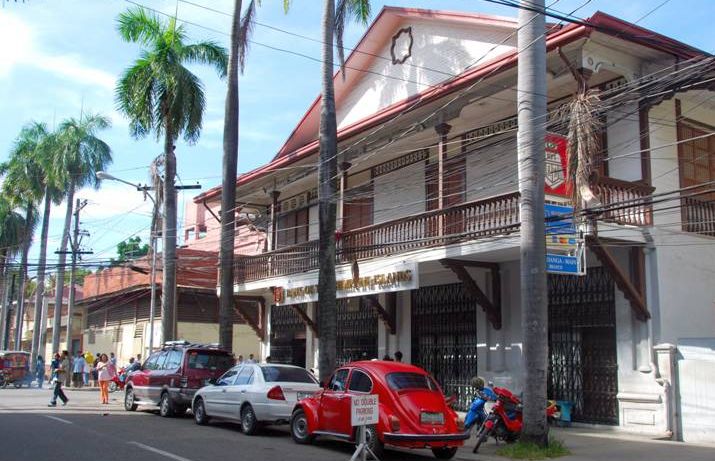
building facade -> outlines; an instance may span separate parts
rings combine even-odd
[[[464,409],[473,393],[468,379],[476,374],[519,392],[523,389],[519,231],[520,225],[516,138],[516,21],[510,18],[401,8],[384,8],[347,60],[347,77],[335,76],[339,147],[336,203],[338,207],[337,235],[338,357],[339,362],[402,353],[405,360],[426,368]],[[578,248],[581,275],[549,274],[549,397],[574,402],[574,420],[678,439],[712,441],[713,401],[704,390],[715,371],[715,286],[709,282],[715,269],[715,197],[710,186],[715,179],[715,106],[708,82],[715,70],[711,55],[599,12],[583,24],[552,27],[547,31],[548,131],[544,149],[547,163],[546,200],[554,207],[571,205],[564,188],[566,161],[562,155],[569,122],[564,109],[582,81],[600,97],[597,106],[599,151],[592,154],[594,173],[589,180],[595,199],[572,236],[586,245]],[[316,99],[271,163],[238,177],[237,208],[250,251],[239,251],[235,266],[235,297],[263,298],[268,310],[258,330],[265,358],[316,368],[319,343],[317,168],[320,99]],[[194,209],[215,210],[220,204],[220,187],[194,197]]]

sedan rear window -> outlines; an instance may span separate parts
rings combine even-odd
[[[317,381],[310,372],[304,369],[288,367],[268,366],[263,366],[261,368],[265,382],[292,382],[317,384]]]
[[[387,382],[390,388],[397,391],[411,389],[437,391],[438,387],[431,377],[417,373],[403,372],[394,372],[386,375]]]
[[[189,351],[188,368],[193,369],[222,370],[227,370],[234,366],[234,360],[231,355],[223,354],[219,354],[201,351]]]

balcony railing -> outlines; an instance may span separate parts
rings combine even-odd
[[[715,237],[715,202],[701,197],[682,197],[682,210],[683,230],[687,232],[692,232]]]
[[[655,188],[639,182],[631,182],[608,177],[599,177],[596,182],[594,191],[606,210],[599,219],[624,225],[645,226],[652,224],[652,208],[650,202],[650,198]]]
[[[519,192],[512,192],[507,194],[457,205],[446,209],[429,211],[343,233],[337,241],[336,262],[343,263],[377,257],[397,254],[416,249],[435,247],[518,232],[520,226],[519,211]],[[257,255],[235,257],[235,283],[245,283],[272,277],[288,275],[318,269],[318,241],[312,241]],[[617,223],[642,226],[651,224],[651,206],[648,200],[654,188],[642,184],[601,177],[595,187],[601,201],[605,207],[611,207],[599,218]]]

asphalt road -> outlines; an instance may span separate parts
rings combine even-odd
[[[247,436],[241,433],[238,426],[230,423],[213,423],[207,426],[197,426],[190,414],[177,418],[162,418],[152,411],[125,412],[121,406],[122,393],[111,394],[111,405],[99,405],[99,392],[83,391],[67,391],[70,401],[66,407],[47,408],[50,390],[24,389],[0,389],[0,461],[9,461],[120,461],[172,460],[177,461],[214,461],[226,459],[293,461],[324,460],[349,460],[355,447],[345,443],[329,440],[319,440],[312,446],[299,446],[293,442],[286,427],[266,428],[257,436]],[[433,458],[430,451],[408,453],[388,450],[383,459],[387,461],[422,461]]]

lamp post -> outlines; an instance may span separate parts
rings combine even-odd
[[[154,329],[156,286],[156,219],[158,211],[158,206],[156,201],[152,195],[147,192],[147,190],[140,185],[129,182],[102,171],[98,171],[95,176],[101,180],[114,180],[134,187],[139,191],[144,193],[153,203],[152,222],[150,237],[150,247],[152,252],[151,265],[150,303],[149,322],[149,332],[148,351],[150,355],[153,349]]]

